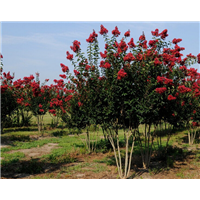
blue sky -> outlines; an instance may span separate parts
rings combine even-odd
[[[109,30],[109,34],[111,35],[111,31],[117,26],[122,35],[129,29],[131,32],[131,37],[133,37],[135,42],[138,41],[139,36],[140,36],[144,30],[147,40],[152,39],[151,31],[157,28],[161,31],[167,28],[169,36],[166,38],[166,42],[175,38],[182,38],[182,42],[178,44],[182,47],[185,47],[185,51],[182,52],[185,56],[190,53],[197,55],[200,51],[200,23],[198,22],[141,22],[112,22],[105,21],[101,22],[1,22],[1,29],[2,36],[1,49],[3,56],[4,71],[7,72],[15,73],[15,80],[31,74],[35,75],[36,71],[40,73],[40,79],[42,83],[46,78],[50,79],[49,83],[53,83],[53,79],[59,79],[59,74],[62,74],[60,63],[64,63],[69,67],[71,72],[73,68],[71,64],[66,58],[66,51],[71,51],[70,46],[75,39],[81,42],[81,48],[83,52],[86,52],[87,44],[86,40],[93,29],[97,32],[99,32],[101,23]],[[103,37],[99,34],[98,38],[101,51],[103,51],[104,44]],[[192,67],[199,68],[198,63]]]

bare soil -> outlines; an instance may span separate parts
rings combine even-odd
[[[118,175],[117,168],[115,162],[110,165],[103,162],[98,162],[106,159],[107,158],[113,158],[114,155],[113,152],[105,153],[101,153],[81,154],[78,151],[70,155],[76,159],[76,161],[72,163],[55,164],[49,163],[45,163],[45,168],[43,172],[35,174],[17,173],[2,173],[0,178],[5,179],[12,178],[27,179],[38,178],[43,179],[47,178],[48,179],[117,179]],[[187,157],[181,160],[175,160],[172,167],[167,167],[166,164],[159,161],[152,161],[151,165],[149,170],[144,170],[141,165],[141,157],[139,156],[134,157],[132,161],[132,167],[129,179],[200,179],[200,161],[196,159],[194,152],[196,148],[188,147],[191,153],[187,155]],[[57,144],[53,143],[49,143],[41,147],[11,151],[9,153],[19,152],[23,152],[26,156],[25,161],[27,162],[33,158],[39,159],[42,155],[49,154],[53,148],[59,148]]]
[[[77,162],[75,163],[65,164],[55,169],[50,168],[43,173],[35,175],[31,175],[23,178],[28,179],[32,178],[37,177],[42,179],[46,178],[63,179],[118,179],[118,174],[116,165],[107,165],[104,163],[99,163],[97,164],[106,167],[107,170],[96,173],[92,171],[93,167],[82,168],[80,172],[75,170],[68,173],[62,172],[63,167],[66,169],[80,164],[89,163],[92,165],[94,162],[94,160],[101,160],[107,156],[110,156],[110,154],[91,154],[89,157],[84,155],[77,157]],[[165,168],[162,168],[158,171],[145,170],[142,168],[136,168],[131,170],[129,179],[200,179],[200,162],[195,162],[193,154],[186,159],[187,160],[181,161],[176,161],[173,167],[169,169]]]
[[[41,147],[39,147],[28,149],[13,150],[8,152],[9,153],[21,152],[24,153],[27,158],[37,158],[43,155],[49,154],[50,153],[52,149],[57,148],[59,148],[57,143],[49,143],[47,144],[46,144]]]

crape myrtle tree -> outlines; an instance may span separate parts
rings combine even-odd
[[[170,71],[167,75],[168,80],[164,77],[157,77],[157,81],[158,81],[161,87],[156,88],[156,93],[157,92],[161,95],[162,101],[165,103],[161,109],[162,120],[169,123],[173,127],[181,126],[185,125],[188,129],[188,138],[189,142],[194,139],[190,139],[190,133],[191,131],[191,137],[194,138],[193,131],[194,130],[190,131],[194,125],[198,125],[198,123],[191,123],[192,118],[193,120],[194,115],[198,116],[198,113],[196,111],[199,106],[198,100],[199,102],[199,74],[196,69],[192,68],[187,68],[191,65],[197,62],[199,63],[198,59],[200,54],[196,57],[191,54],[187,54],[186,58],[181,59],[182,54],[179,52],[185,49],[177,45],[178,42],[183,41],[180,39],[173,39],[172,43],[175,44],[174,49],[163,49],[163,63],[169,65],[169,61],[166,62],[165,57],[170,55],[172,61],[171,63],[172,67]],[[172,129],[167,132],[168,134],[167,145],[171,134]],[[170,82],[167,88],[166,86],[166,82]]]
[[[13,94],[15,98],[18,105],[17,109],[16,110],[17,125],[20,126],[26,126],[30,125],[30,121],[32,117],[32,114],[30,114],[28,105],[30,105],[26,103],[25,105],[24,101],[27,97],[26,87],[24,86],[31,80],[35,78],[32,76],[28,77],[24,77],[23,79],[20,78],[13,82]],[[20,116],[21,118],[21,123],[20,120]]]
[[[28,85],[29,89],[27,90],[27,94],[28,98],[26,99],[26,103],[28,103],[29,108],[32,113],[37,119],[38,128],[38,132],[42,131],[43,125],[43,119],[44,115],[48,112],[51,98],[52,98],[52,92],[50,87],[44,83],[41,86],[40,84],[39,77],[39,73],[36,73],[36,80],[34,80]],[[45,82],[47,81],[46,79]],[[43,135],[43,132],[42,133]]]
[[[199,100],[200,90],[199,92],[200,84],[200,73],[197,73],[197,69],[192,68],[188,69],[185,69],[181,68],[184,72],[187,78],[183,79],[183,84],[178,86],[178,91],[180,94],[181,99],[181,103],[179,104],[179,108],[181,105],[180,112],[182,112],[181,117],[181,122],[187,127],[188,133],[188,140],[189,144],[193,144],[195,139],[197,128],[199,125],[199,115],[200,107]],[[193,62],[198,61],[198,57],[192,56],[194,55],[188,54],[190,55],[186,55],[191,59],[189,60],[193,59]],[[178,115],[180,115],[179,112]]]
[[[67,59],[71,60],[74,67],[74,71],[75,77],[71,75],[69,77],[74,89],[77,103],[74,112],[81,116],[82,127],[89,126],[92,122],[101,124],[102,127],[113,148],[120,178],[126,178],[130,171],[131,161],[135,138],[139,141],[142,157],[143,167],[148,169],[150,161],[154,139],[157,133],[156,129],[161,120],[174,124],[174,118],[177,111],[176,103],[179,104],[179,98],[178,87],[182,85],[182,80],[186,76],[181,69],[189,58],[181,59],[182,54],[179,52],[185,49],[180,47],[176,44],[182,39],[175,39],[171,42],[175,44],[174,48],[169,48],[170,42],[166,42],[165,39],[168,35],[166,29],[159,33],[159,30],[152,31],[153,39],[147,42],[144,33],[139,37],[139,40],[136,45],[132,37],[128,43],[125,42],[130,35],[130,31],[126,32],[120,41],[116,41],[120,33],[117,27],[112,31],[112,38],[107,37],[108,30],[102,25],[99,33],[105,38],[105,51],[99,53],[97,38],[98,36],[94,30],[86,41],[89,43],[88,52],[88,58],[85,58],[80,48],[80,42],[75,40],[71,49],[75,52],[76,62],[72,55],[67,50]],[[119,143],[119,130],[122,127],[124,131],[125,147],[125,163],[123,167]],[[139,127],[140,123],[144,125],[144,133],[140,134]],[[102,60],[98,63],[99,54]],[[129,151],[129,143],[131,143],[130,154]]]
[[[3,58],[2,54],[0,54],[1,64],[0,62],[1,82],[1,133],[3,133],[3,128],[6,122],[13,112],[17,107],[16,99],[15,98],[13,94],[13,81],[12,81],[14,77],[10,75],[10,72],[7,73],[3,72],[3,64],[2,60]]]
[[[21,93],[21,97],[18,97],[17,102],[19,104],[29,111],[37,118],[38,132],[40,133],[42,130],[43,122],[43,118],[46,113],[49,109],[50,101],[53,95],[52,94],[51,88],[44,83],[40,85],[39,77],[39,73],[36,73],[36,80],[34,80],[35,78],[32,74],[28,77],[24,77],[24,78],[25,79],[16,81],[15,86],[16,88],[21,87],[19,88],[23,88],[23,93]],[[45,82],[47,81],[46,79]]]
[[[99,100],[99,94],[100,85],[98,85],[99,81],[99,75],[98,62],[97,64],[98,58],[98,43],[96,39],[97,35],[94,31],[91,35],[92,35],[93,39],[90,38],[86,40],[89,43],[88,48],[88,58],[85,58],[84,54],[81,51],[80,46],[80,42],[75,40],[71,48],[76,54],[76,61],[73,57],[73,54],[70,54],[67,50],[67,57],[72,63],[74,67],[74,74],[68,73],[68,67],[61,63],[62,71],[67,73],[69,81],[68,82],[67,87],[70,92],[71,89],[72,94],[67,97],[70,102],[68,113],[70,114],[70,119],[68,119],[68,126],[72,128],[78,128],[80,133],[80,129],[86,129],[86,146],[89,152],[94,150],[94,145],[91,146],[91,136],[89,132],[89,128],[93,123],[93,125],[100,124],[99,121],[100,119],[98,114],[96,114],[100,111],[96,108],[101,106],[103,104]]]
[[[123,40],[119,50],[121,51],[119,54],[115,52],[116,47],[113,46],[119,33],[117,28],[113,31],[113,36],[110,41],[107,36],[107,30],[102,25],[100,33],[105,36],[107,52],[100,53],[100,56],[105,59],[100,62],[101,74],[99,71],[99,63],[97,62],[99,54],[98,49],[97,35],[94,30],[93,32],[86,41],[89,43],[88,58],[86,60],[80,49],[80,43],[75,40],[71,49],[76,53],[78,65],[73,59],[73,55],[67,52],[67,58],[71,60],[75,68],[74,73],[77,79],[72,76],[69,77],[72,82],[77,84],[75,86],[77,99],[79,100],[78,104],[85,118],[84,125],[89,126],[92,122],[101,124],[107,135],[107,137],[110,141],[113,148],[120,178],[126,178],[130,170],[132,154],[134,143],[134,137],[132,137],[132,147],[130,155],[128,157],[128,143],[130,136],[133,136],[133,126],[139,126],[134,118],[134,113],[130,106],[128,99],[127,100],[127,105],[124,104],[125,98],[129,96],[128,92],[133,90],[129,90],[129,85],[133,87],[133,85],[127,82],[126,90],[123,90],[123,84],[121,81],[127,74],[122,67],[123,55],[119,56],[121,53],[125,54],[123,47]],[[122,161],[120,152],[118,131],[123,125],[126,136],[126,148],[125,169],[123,173]],[[126,111],[126,107],[131,109],[127,110]]]

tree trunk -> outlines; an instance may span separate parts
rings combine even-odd
[[[87,126],[86,137],[87,142],[85,143],[87,143],[87,147],[90,154],[90,136],[89,131]]]
[[[18,128],[20,125],[19,114],[19,110],[17,108],[17,124]]]
[[[38,129],[39,135],[40,133],[40,118],[38,114],[37,119]]]
[[[22,126],[24,126],[25,119],[23,110],[21,110],[22,122]]]
[[[145,127],[144,137],[145,137],[144,141],[145,145],[144,143],[144,150],[143,148],[142,141],[140,137],[139,128],[138,131],[138,138],[141,154],[143,166],[144,170],[145,169],[149,168],[152,152],[153,143],[154,139],[154,137],[157,127],[157,125],[155,125],[153,134],[151,136],[151,124],[146,124]]]
[[[119,143],[119,137],[117,131],[115,138],[114,136],[110,131],[109,138],[110,142],[113,148],[115,157],[116,163],[118,170],[119,177],[122,179],[124,179],[128,178],[130,172],[132,157],[133,150],[134,146],[135,136],[133,136],[133,140],[130,153],[129,155],[129,139],[131,135],[133,135],[131,130],[129,127],[129,130],[125,133],[126,135],[126,140],[125,157],[124,169],[123,171],[122,160],[121,153]],[[117,142],[116,143],[117,147],[115,147],[114,140],[112,139],[116,138]]]
[[[195,129],[191,130],[192,129],[188,130],[188,137],[189,145],[193,145],[195,140],[196,134],[196,129],[194,130]]]
[[[1,134],[3,134],[3,122],[1,122]]]

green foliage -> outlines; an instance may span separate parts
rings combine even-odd
[[[12,123],[10,117],[11,119],[11,115],[13,112],[17,107],[18,106],[16,102],[16,98],[13,96],[13,92],[9,87],[3,91],[5,92],[1,91],[1,133],[4,133],[2,132],[3,130],[4,125],[5,127],[11,124]]]

